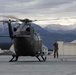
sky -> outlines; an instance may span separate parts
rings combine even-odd
[[[35,20],[35,19],[39,21],[35,22],[35,23],[44,25],[49,24],[59,24],[66,25],[75,24],[76,22],[76,0],[0,0],[0,15],[5,15],[3,16],[8,15],[14,16],[20,18],[27,18]]]

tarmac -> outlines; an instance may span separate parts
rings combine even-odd
[[[47,58],[46,62],[40,62],[35,58],[37,57],[20,57],[18,61],[16,62],[9,62],[9,61],[12,57],[9,55],[1,55],[0,58],[0,75],[76,75],[76,56],[59,56],[58,60],[57,58],[54,59],[52,55],[49,55]]]

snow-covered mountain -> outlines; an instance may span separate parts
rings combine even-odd
[[[44,27],[44,29],[45,29],[51,33],[55,33],[53,32],[58,33],[65,34],[66,33],[70,33],[75,34],[76,30],[76,24],[72,25],[67,25],[69,26],[65,25],[55,24],[51,24]]]

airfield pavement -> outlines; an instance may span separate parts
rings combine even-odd
[[[40,62],[34,57],[20,57],[18,61],[16,62],[9,62],[9,61],[11,58],[11,56],[5,55],[1,55],[0,58],[0,75],[76,75],[76,56],[59,56],[59,58],[54,59],[53,56],[48,56],[46,62]]]

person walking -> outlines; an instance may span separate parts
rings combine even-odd
[[[54,45],[54,58],[56,58],[57,56],[57,59],[59,55],[58,54],[58,43],[56,42],[52,45]]]

